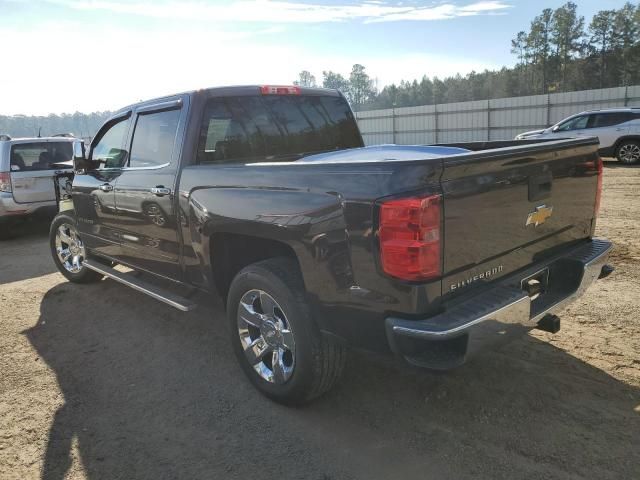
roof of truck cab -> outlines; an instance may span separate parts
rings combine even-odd
[[[179,96],[188,95],[204,95],[205,97],[224,96],[241,96],[256,95],[260,94],[260,88],[266,84],[261,85],[252,85],[230,86],[213,87],[187,91],[150,99],[125,106],[114,112],[113,117],[136,108],[152,105],[166,101],[170,101]],[[335,89],[299,87],[302,95],[318,95],[341,96],[342,94]]]

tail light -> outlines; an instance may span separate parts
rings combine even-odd
[[[297,86],[279,86],[265,85],[260,87],[261,95],[301,95],[301,88]]]
[[[382,203],[380,207],[379,228],[379,238],[382,270],[386,273],[401,279],[414,281],[431,279],[441,275],[441,244],[440,239],[441,217],[441,195],[432,195],[425,197],[416,197],[392,200]]]
[[[0,172],[0,192],[8,192],[8,193],[12,192],[12,188],[10,174],[9,172]]]
[[[602,190],[603,174],[603,162],[601,158],[596,161],[597,171],[597,186],[595,204],[595,215],[597,218],[599,211],[600,207]]]

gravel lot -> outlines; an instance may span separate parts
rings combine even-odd
[[[616,242],[613,262],[618,270],[565,312],[562,329],[556,336],[537,331],[452,372],[441,375],[413,369],[391,359],[351,352],[343,380],[332,392],[304,409],[286,409],[259,396],[244,378],[230,348],[220,300],[214,297],[196,311],[186,315],[109,280],[89,286],[72,285],[56,272],[48,251],[46,226],[28,225],[16,240],[0,243],[0,479],[260,478],[351,479],[467,479],[626,479],[640,476],[640,170],[607,162],[604,179],[605,191],[598,231]]]

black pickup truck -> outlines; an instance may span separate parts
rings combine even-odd
[[[205,89],[144,102],[121,109],[99,130],[86,155],[80,143],[74,153],[74,179],[61,194],[60,212],[51,225],[50,248],[59,270],[72,282],[95,282],[107,276],[184,311],[194,308],[193,291],[215,292],[225,298],[231,341],[244,372],[261,393],[286,404],[304,403],[329,389],[341,373],[347,346],[398,354],[412,364],[433,369],[457,367],[482,346],[537,327],[554,333],[560,327],[556,312],[585,291],[594,280],[612,272],[607,263],[611,242],[593,237],[601,190],[602,166],[596,138],[543,141],[482,142],[451,145],[365,147],[347,100],[338,91],[293,87],[251,86]]]

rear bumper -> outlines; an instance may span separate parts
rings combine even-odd
[[[16,203],[11,192],[0,192],[0,221],[5,221],[13,218],[31,215],[42,209],[50,210],[49,209],[55,210],[57,202],[53,201],[26,203]]]
[[[468,298],[453,302],[441,314],[422,320],[412,320],[393,317],[386,318],[386,332],[391,349],[413,364],[434,369],[448,369],[458,366],[475,353],[488,345],[522,334],[535,327],[547,315],[557,313],[582,294],[601,274],[606,264],[612,245],[608,240],[594,239],[526,270],[500,280],[491,288]],[[548,268],[548,283],[546,291],[533,301],[522,288],[522,281],[533,274]]]

